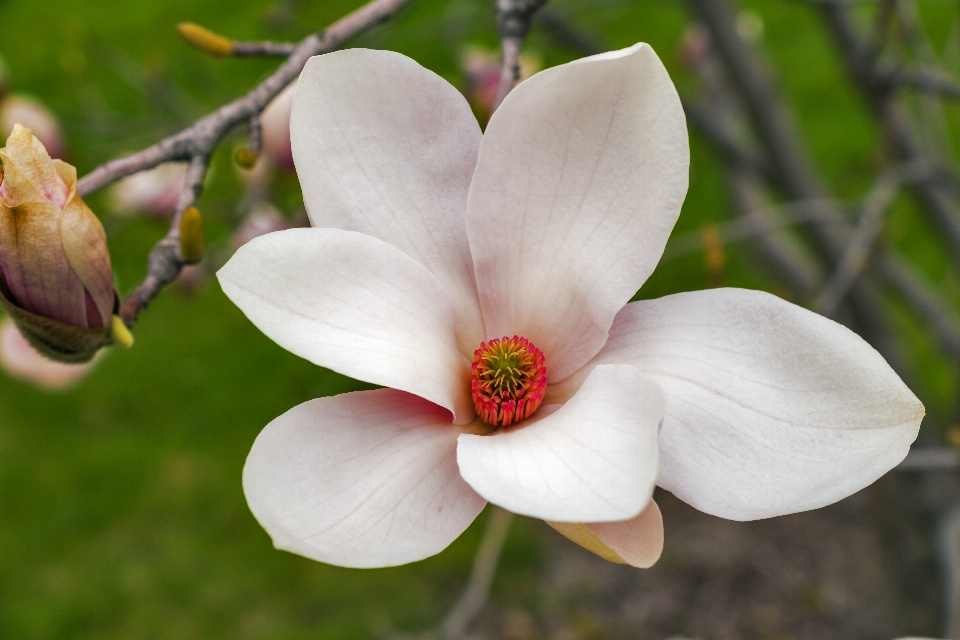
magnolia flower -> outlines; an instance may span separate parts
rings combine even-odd
[[[48,359],[35,350],[18,330],[10,317],[0,320],[0,368],[12,377],[29,383],[41,388],[53,391],[67,389],[80,382],[94,368],[96,360],[80,364],[65,364]]]
[[[47,356],[65,362],[84,362],[90,360],[100,347],[111,342],[112,316],[115,304],[111,265],[103,227],[78,194],[76,168],[59,160],[52,160],[39,140],[26,128],[17,124],[0,153],[3,164],[0,179],[0,303],[17,323],[20,330],[33,346]]]
[[[465,99],[443,79],[402,55],[385,51],[347,50],[310,59],[294,97],[291,125],[294,158],[313,228],[274,232],[246,243],[218,274],[224,291],[264,333],[293,353],[346,375],[388,388],[310,400],[275,419],[257,437],[244,468],[243,483],[249,506],[276,546],[323,562],[353,567],[383,567],[418,560],[440,552],[466,528],[489,501],[516,513],[547,520],[571,539],[611,560],[649,567],[663,548],[663,524],[652,495],[655,483],[701,510],[727,519],[750,520],[822,507],[867,486],[901,460],[916,436],[924,408],[875,350],[845,327],[766,293],[735,289],[691,292],[627,304],[656,266],[679,213],[688,183],[689,150],[683,109],[669,76],[649,46],[640,44],[542,71],[513,89],[482,133]]]

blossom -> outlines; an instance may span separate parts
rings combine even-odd
[[[84,362],[90,360],[99,349],[112,341],[113,312],[116,302],[105,232],[99,221],[77,193],[76,168],[59,160],[52,160],[39,140],[26,128],[17,124],[0,153],[3,172],[0,178],[0,303],[16,322],[20,330],[35,348],[48,357],[65,362]]]
[[[312,227],[262,235],[243,246],[218,274],[223,290],[257,327],[281,346],[319,365],[385,388],[316,399],[295,407],[266,426],[255,441],[244,468],[243,484],[249,507],[278,547],[327,563],[353,567],[390,567],[439,553],[470,524],[488,501],[516,513],[546,520],[566,536],[608,559],[649,567],[662,551],[663,523],[652,496],[655,483],[697,508],[723,518],[749,520],[823,507],[868,485],[903,459],[919,428],[924,408],[877,352],[847,328],[764,292],[718,288],[628,303],[656,266],[679,213],[688,183],[689,149],[683,109],[668,74],[649,45],[642,44],[541,71],[513,89],[482,133],[465,99],[442,79],[401,54],[349,49],[309,60],[296,89],[291,120],[293,153]],[[530,415],[518,405],[543,392],[542,404]],[[497,394],[500,411],[483,403]]]

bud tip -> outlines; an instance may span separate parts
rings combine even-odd
[[[179,240],[181,256],[186,263],[197,263],[203,258],[205,248],[202,217],[197,207],[189,207],[182,214],[179,227]]]
[[[111,322],[111,335],[115,342],[126,348],[131,348],[134,343],[134,337],[123,321],[118,315],[113,315]]]
[[[235,162],[241,167],[245,169],[252,169],[256,163],[258,158],[258,154],[249,148],[240,148],[235,155]]]
[[[210,55],[217,57],[223,57],[233,54],[233,45],[229,39],[221,35],[211,31],[197,24],[184,22],[177,25],[177,30],[182,39],[192,46]]]

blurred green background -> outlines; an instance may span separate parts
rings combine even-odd
[[[193,296],[167,290],[140,319],[133,350],[112,352],[77,389],[53,395],[0,375],[0,639],[365,638],[390,629],[423,630],[440,620],[464,585],[485,516],[443,554],[420,563],[395,569],[360,571],[326,566],[274,549],[245,506],[239,480],[244,458],[258,431],[270,420],[303,400],[359,388],[358,383],[318,368],[283,351],[259,333],[210,280]],[[173,27],[192,20],[236,39],[298,39],[361,5],[360,1],[157,0],[121,1],[0,0],[0,53],[8,62],[13,88],[40,97],[60,118],[67,137],[68,159],[84,174],[102,161],[145,146],[248,90],[277,64],[275,60],[213,60],[181,43]],[[866,191],[885,156],[874,124],[842,77],[833,50],[811,8],[800,2],[747,2],[763,24],[762,43],[776,68],[810,150],[831,188],[843,198],[856,199]],[[416,0],[394,20],[348,44],[402,51],[460,86],[465,81],[459,63],[465,43],[495,48],[492,0]],[[680,3],[555,0],[553,7],[610,49],[646,40],[659,53],[683,92],[695,81],[679,62],[678,47],[689,17]],[[499,603],[535,603],[543,539],[556,535],[540,523],[519,518],[511,533],[492,597]],[[909,337],[917,387],[935,427],[949,425],[956,410],[954,371],[907,313],[896,329]],[[893,209],[885,234],[932,279],[955,309],[960,288],[933,233],[903,197]],[[143,276],[146,254],[165,229],[161,222],[112,218],[107,198],[97,194],[88,201],[105,221],[120,291],[129,292]],[[694,135],[690,188],[677,233],[729,218],[730,207],[716,156]],[[230,157],[243,140],[240,133],[223,144],[201,203],[211,246],[224,248],[243,191]],[[664,263],[638,295],[648,297],[707,287],[711,280],[702,254],[696,253]],[[783,292],[743,252],[728,246],[723,284]],[[951,0],[921,2],[923,17],[938,46],[946,48],[956,8]],[[535,28],[526,47],[550,66],[578,57]],[[300,207],[297,182],[281,179],[272,200],[289,215]]]

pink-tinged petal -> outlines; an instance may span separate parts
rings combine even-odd
[[[562,380],[580,368],[602,348],[615,314],[636,292],[656,266],[680,209],[688,184],[689,151],[684,115],[675,87],[650,46],[639,44],[629,49],[584,59],[544,71],[517,86],[494,114],[485,133],[469,197],[467,224],[487,336],[523,335],[544,351],[552,382]]]
[[[294,158],[303,191],[305,204],[313,225],[363,232],[396,246],[430,270],[453,296],[459,315],[458,337],[462,352],[469,356],[484,338],[465,224],[467,195],[482,134],[465,98],[445,80],[406,57],[389,51],[349,49],[311,58],[305,67],[296,90],[291,117],[291,137]]]
[[[664,532],[662,515],[656,502],[652,498],[649,504],[639,515],[630,520],[617,522],[597,523],[589,523],[584,526],[626,563],[639,568],[648,568],[654,565],[661,556],[664,543]]]
[[[82,284],[85,292],[87,326],[92,328],[108,326],[111,320],[115,299],[112,267],[107,245],[107,239],[105,231],[99,220],[87,206],[74,189],[70,199],[61,213],[59,223],[60,238],[64,252],[71,268]],[[71,171],[75,177],[76,170],[68,165],[62,165]]]
[[[733,520],[751,520],[818,508],[835,502],[867,486],[901,461],[916,437],[925,408],[876,351],[854,333],[839,324],[766,293],[739,289],[717,289],[672,295],[656,300],[631,303],[617,316],[607,345],[581,373],[552,391],[554,400],[570,393],[594,364],[621,363],[636,366],[664,389],[667,405],[660,436],[661,472],[658,484],[701,511]]]
[[[663,396],[657,385],[633,367],[615,365],[595,368],[574,397],[551,413],[551,407],[542,407],[538,414],[512,431],[486,436],[464,434],[459,437],[457,456],[461,476],[485,499],[513,512],[556,522],[603,522],[633,518],[649,503],[657,476],[657,429],[663,414]]]
[[[474,416],[469,392],[470,364],[457,348],[454,335],[456,312],[445,290],[431,273],[397,248],[367,235],[343,230],[310,228],[279,231],[256,238],[243,246],[217,274],[224,292],[262,332],[286,349],[314,363],[361,380],[406,391],[429,400],[454,412],[457,422],[469,422]]]
[[[48,359],[36,351],[27,341],[18,330],[11,318],[4,318],[0,323],[0,368],[12,377],[49,390],[60,390],[69,388],[79,383],[96,366],[97,360],[81,364],[65,364]]]
[[[390,388],[317,399],[300,405],[270,423],[257,438],[244,466],[243,487],[251,511],[270,535],[276,547],[326,563],[355,568],[387,567],[413,562],[440,552],[462,533],[486,504],[459,476],[455,459],[456,431],[450,426],[446,411],[424,400]]]

